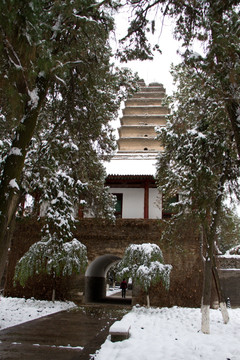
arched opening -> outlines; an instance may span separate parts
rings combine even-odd
[[[110,267],[122,259],[117,256],[109,254],[105,254],[97,258],[89,265],[85,274],[85,302],[97,302],[106,300],[106,275]]]
[[[148,151],[148,148],[146,147],[145,146],[144,151]]]

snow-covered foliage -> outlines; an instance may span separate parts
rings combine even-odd
[[[159,156],[158,165],[158,181],[163,193],[170,197],[179,192],[183,194],[179,205],[187,207],[206,219],[206,210],[214,214],[216,198],[220,197],[224,198],[225,194],[234,192],[239,197],[239,187],[238,182],[239,170],[236,152],[236,143],[233,142],[231,125],[226,114],[223,98],[215,96],[214,92],[218,87],[220,92],[221,87],[217,79],[213,74],[211,78],[205,73],[201,60],[193,67],[184,63],[178,65],[173,73],[178,89],[172,97],[168,99],[172,106],[172,112],[167,121],[166,128],[159,129],[159,139],[165,148],[165,152]]]
[[[81,244],[77,239],[73,238],[73,232],[75,223],[74,210],[74,205],[72,202],[72,192],[77,193],[77,188],[83,186],[79,181],[75,183],[66,173],[58,171],[53,178],[49,179],[48,185],[45,189],[44,198],[49,204],[46,211],[46,216],[43,218],[45,223],[42,229],[42,240],[32,245],[17,264],[15,272],[15,280],[19,280],[20,284],[24,286],[28,278],[36,274],[45,273],[49,274],[54,278],[57,276],[68,276],[74,273],[84,272],[87,265],[87,251],[85,245]]]
[[[140,265],[136,273],[136,279],[139,279],[139,283],[142,283],[143,286],[145,291],[147,292],[151,285],[161,281],[163,282],[167,290],[169,289],[170,283],[170,274],[172,267],[171,265],[167,265],[167,264],[163,265],[158,261],[152,261],[149,266],[145,265]]]
[[[54,278],[57,276],[69,276],[75,273],[85,272],[87,264],[87,253],[85,245],[82,244],[76,239],[64,243],[62,239],[57,238],[57,234],[53,234],[49,240],[43,238],[43,240],[33,244],[19,261],[16,267],[15,274],[15,282],[18,281],[24,287],[29,278],[35,275],[44,273],[50,275]]]
[[[0,180],[0,243],[5,255],[0,254],[0,277],[4,269],[8,245],[4,239],[8,231],[8,227],[16,212],[16,207],[25,195],[30,194],[35,200],[35,214],[39,214],[38,204],[47,198],[48,207],[54,207],[54,202],[65,203],[59,216],[55,210],[48,209],[47,219],[63,222],[70,221],[73,214],[72,208],[79,204],[88,203],[89,198],[100,216],[112,216],[114,200],[103,190],[105,173],[100,161],[108,157],[116,147],[109,122],[116,117],[120,103],[136,88],[135,81],[137,77],[125,69],[119,70],[111,62],[111,51],[109,43],[109,35],[113,28],[114,22],[112,14],[116,7],[116,3],[77,0],[69,1],[30,1],[20,5],[18,1],[0,1],[0,21],[2,30],[0,34],[0,96],[1,100],[0,111],[0,158],[1,167]],[[61,185],[67,178],[72,185],[63,191]],[[20,189],[8,186],[13,178]],[[63,176],[59,177],[59,173],[65,173],[65,180]],[[56,190],[51,184],[56,181]],[[64,214],[70,206],[71,212]],[[58,196],[62,191],[64,198]],[[79,187],[78,182],[86,185]],[[62,237],[57,234],[54,239]],[[50,194],[48,189],[55,192]]]
[[[179,215],[189,216],[197,219],[202,248],[202,258],[205,259],[203,293],[202,304],[207,313],[203,312],[202,332],[209,333],[209,312],[212,277],[213,271],[218,285],[219,302],[224,303],[224,296],[221,292],[218,276],[214,262],[215,243],[219,234],[219,224],[225,197],[233,194],[240,199],[239,184],[239,162],[237,152],[237,142],[233,140],[233,132],[222,91],[222,86],[218,76],[214,73],[210,75],[206,71],[204,59],[196,58],[193,65],[191,58],[176,67],[174,75],[178,85],[178,89],[173,95],[170,100],[172,104],[172,112],[168,119],[166,127],[159,130],[159,139],[163,144],[165,151],[159,156],[157,170],[158,183],[167,198],[179,192],[183,194],[182,200],[179,204]]]
[[[163,283],[166,289],[169,289],[170,281],[170,273],[173,266],[162,263],[164,262],[162,252],[158,245],[150,243],[144,243],[142,244],[132,244],[126,249],[122,260],[117,264],[118,274],[117,273],[118,278],[132,278],[133,282],[141,286],[145,291],[148,296],[149,287],[159,282]]]

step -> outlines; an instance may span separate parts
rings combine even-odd
[[[110,327],[109,332],[109,333],[112,342],[120,341],[128,339],[130,335],[130,330],[131,326],[128,324],[123,325],[122,322],[118,321],[117,321]]]

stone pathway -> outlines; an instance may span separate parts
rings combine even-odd
[[[101,346],[108,335],[109,328],[113,322],[122,318],[131,308],[128,304],[108,304],[103,304],[86,305],[79,308],[57,313],[9,328],[0,331],[0,360],[27,360],[31,359],[36,360],[89,360],[93,358],[91,355],[95,353]]]

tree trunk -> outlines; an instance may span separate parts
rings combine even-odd
[[[215,255],[213,258],[213,266],[212,268],[214,281],[215,283],[219,301],[221,311],[223,319],[224,324],[227,324],[229,321],[229,317],[226,304],[226,301],[220,285],[220,281],[218,273],[216,266]]]
[[[53,304],[55,302],[56,292],[56,277],[55,273],[53,273],[52,278],[52,300]]]
[[[37,94],[37,103],[34,103],[32,98],[26,103],[25,110],[25,114],[22,119],[20,124],[17,129],[15,137],[12,143],[10,151],[5,161],[0,186],[0,279],[2,279],[7,257],[7,253],[10,242],[8,234],[9,226],[16,212],[17,207],[19,203],[19,199],[21,177],[27,150],[35,129],[40,109],[46,96],[48,86],[48,82],[44,77],[39,77],[36,82],[38,91]]]
[[[204,280],[203,287],[202,304],[201,309],[202,313],[201,330],[204,334],[209,334],[210,332],[210,314],[209,316],[211,298],[212,280],[212,258],[210,255],[205,262],[204,271]]]
[[[52,290],[52,302],[54,303],[55,302],[55,298],[56,290],[54,287]]]
[[[150,308],[150,298],[148,293],[146,297],[147,297],[147,308]]]
[[[211,297],[212,277],[213,271],[217,280],[219,275],[216,275],[214,268],[214,245],[216,240],[217,228],[219,220],[219,215],[222,204],[223,190],[226,178],[225,174],[223,173],[219,180],[218,187],[217,195],[212,213],[213,214],[210,218],[205,220],[205,232],[207,240],[207,253],[204,272],[203,297],[202,295],[202,332],[206,334],[210,334],[209,315]],[[220,295],[220,285],[218,282],[218,290]]]

